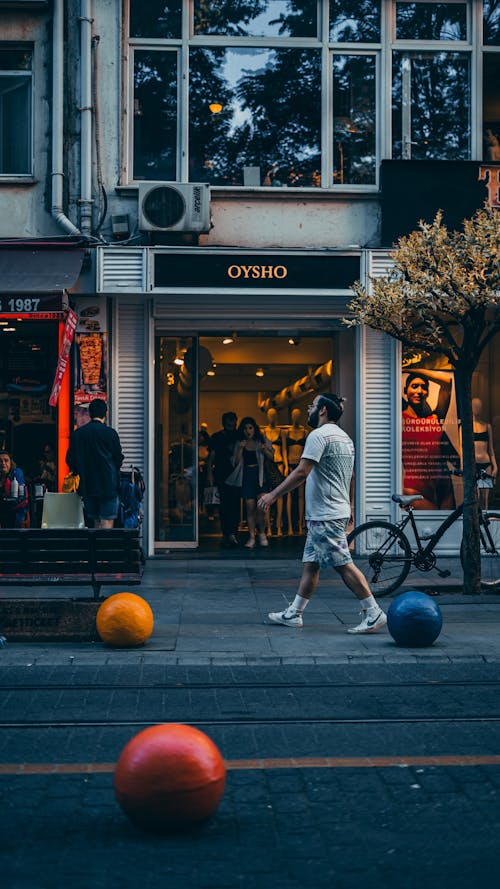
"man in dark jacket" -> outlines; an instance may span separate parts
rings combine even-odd
[[[71,436],[66,461],[71,471],[80,475],[79,494],[82,496],[86,518],[92,520],[95,528],[112,528],[119,509],[120,468],[124,459],[118,434],[114,429],[105,425],[107,406],[102,399],[94,399],[89,406],[90,422],[74,431]]]

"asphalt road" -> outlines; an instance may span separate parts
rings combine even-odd
[[[303,889],[304,885],[340,889],[375,887],[464,889],[495,885],[500,832],[500,677],[497,664],[434,664],[220,667],[104,666],[38,666],[35,679],[28,666],[7,666],[0,676],[0,884],[3,889],[54,889],[59,886],[158,889],[234,889]],[[120,811],[113,792],[113,767],[125,743],[145,726],[164,722],[185,722],[202,729],[218,746],[228,765],[226,793],[215,815],[203,826],[182,834],[154,835],[139,832]]]

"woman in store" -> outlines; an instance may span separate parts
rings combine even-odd
[[[278,414],[276,409],[272,407],[267,410],[267,424],[262,430],[264,436],[272,443],[274,458],[274,462],[283,476],[287,475],[288,471],[286,455],[286,439],[285,430],[277,424]],[[282,536],[283,531],[282,524],[283,498],[279,498],[276,504],[276,526],[277,536]],[[270,536],[272,530],[271,525],[271,509],[267,514],[267,532]]]
[[[480,506],[484,509],[488,509],[489,492],[494,486],[497,475],[497,466],[493,443],[492,425],[481,419],[483,406],[481,399],[474,397],[472,401],[473,425],[476,469],[485,471],[489,477],[483,479],[479,478],[478,483]]]
[[[402,452],[404,473],[403,482],[403,494],[408,495],[420,494],[424,499],[415,503],[416,509],[453,509],[455,505],[449,462],[458,463],[458,457],[442,426],[450,405],[452,388],[452,375],[425,370],[409,373],[404,384],[404,392],[402,438]],[[428,401],[430,379],[439,386],[439,394],[436,408],[432,409]]]
[[[299,464],[305,444],[308,432],[301,422],[301,412],[299,408],[294,408],[291,413],[291,425],[285,436],[285,451],[288,470],[287,474],[292,472]],[[305,532],[305,527],[304,516],[305,512],[304,493],[304,486],[302,485],[287,495],[287,507],[288,525],[289,533],[293,533],[292,501],[297,503],[298,521],[298,533],[301,534]]]
[[[17,528],[26,526],[28,517],[28,499],[24,474],[21,468],[17,467],[10,454],[3,449],[0,453],[0,528]]]
[[[255,549],[257,536],[261,546],[268,547],[268,539],[265,531],[266,525],[266,518],[264,513],[257,509],[257,499],[265,489],[264,457],[273,458],[273,445],[261,432],[255,420],[251,417],[244,417],[240,423],[237,432],[237,440],[234,452],[233,461],[235,468],[231,474],[226,480],[227,484],[241,487],[241,495],[245,501],[249,533],[249,539],[245,545],[249,549]]]

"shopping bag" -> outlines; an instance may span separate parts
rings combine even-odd
[[[204,490],[203,498],[205,506],[214,505],[220,505],[220,497],[219,490],[217,486],[206,486]]]

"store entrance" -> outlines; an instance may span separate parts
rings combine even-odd
[[[273,443],[276,464],[285,476],[298,464],[307,436],[307,406],[319,392],[336,391],[339,382],[340,366],[349,363],[348,374],[353,379],[354,348],[350,332],[334,333],[330,336],[308,335],[257,336],[233,332],[200,337],[156,336],[156,476],[155,537],[157,550],[197,546],[199,554],[217,554],[225,552],[223,504],[210,482],[210,455],[213,448],[212,436],[222,428],[222,415],[233,411],[239,425],[245,417],[252,417],[260,429]],[[301,549],[305,529],[303,488],[273,506],[266,528],[273,555],[296,555]],[[243,546],[248,538],[246,498],[240,498],[236,533],[242,555],[249,553]]]
[[[0,319],[0,447],[8,451],[14,461],[22,470],[27,483],[30,500],[30,524],[39,525],[39,505],[34,492],[35,483],[41,482],[47,490],[56,490],[57,444],[57,409],[48,406],[58,354],[58,322],[32,320],[13,318],[8,320]]]

